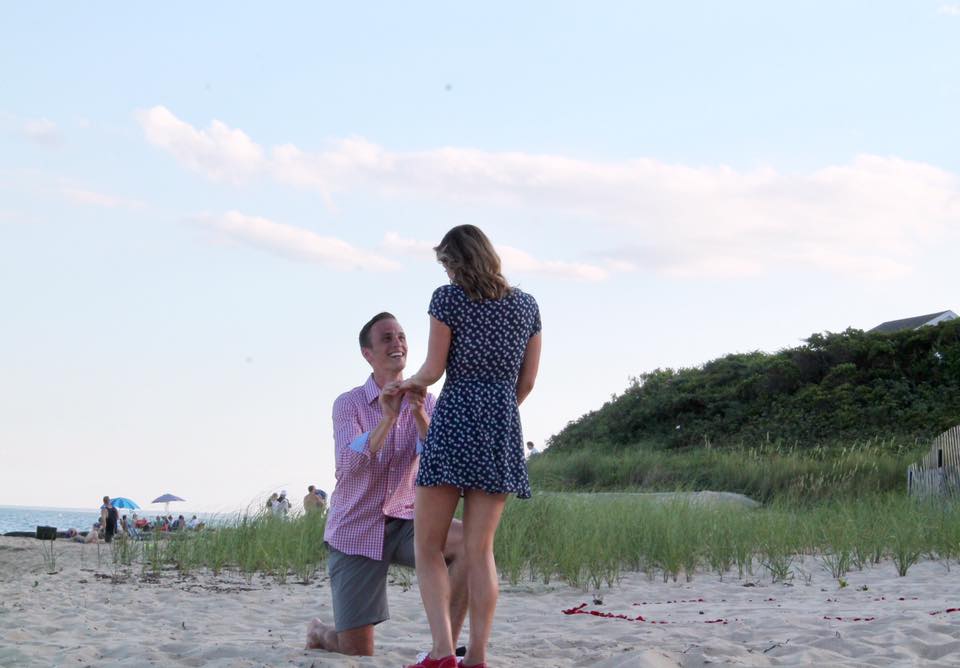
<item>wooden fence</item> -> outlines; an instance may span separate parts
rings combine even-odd
[[[907,470],[907,480],[908,494],[919,498],[938,497],[953,497],[960,498],[960,424],[943,433],[935,439],[929,452],[917,463],[910,465]]]

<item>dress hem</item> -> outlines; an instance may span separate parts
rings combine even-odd
[[[512,494],[521,499],[530,499],[532,494],[530,490],[500,489],[478,486],[474,487],[466,486],[452,482],[446,481],[439,481],[432,484],[423,484],[419,482],[414,483],[418,487],[431,487],[450,486],[459,489],[462,497],[466,490],[476,490],[483,491],[490,494]]]

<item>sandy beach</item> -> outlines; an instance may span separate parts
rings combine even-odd
[[[865,666],[960,665],[960,583],[942,562],[921,562],[901,579],[890,562],[848,576],[842,589],[813,559],[807,558],[791,584],[773,583],[764,574],[742,579],[702,572],[691,582],[666,582],[631,573],[616,587],[588,593],[559,583],[503,584],[490,651],[490,666],[623,666],[778,665]],[[0,666],[402,666],[430,641],[414,580],[412,587],[396,582],[390,587],[391,620],[378,628],[376,657],[358,659],[303,649],[305,624],[313,614],[329,621],[331,613],[326,579],[322,577],[307,585],[256,577],[249,581],[237,574],[144,575],[139,567],[114,569],[108,546],[92,546],[56,541],[57,573],[48,575],[38,540],[0,537]]]

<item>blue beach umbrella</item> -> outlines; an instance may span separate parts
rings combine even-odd
[[[126,497],[111,497],[111,502],[114,507],[120,509],[126,509],[137,510],[141,508],[136,502]]]
[[[166,493],[154,499],[151,503],[165,503],[165,508],[164,513],[167,514],[169,509],[169,502],[181,502],[186,500],[170,493]]]

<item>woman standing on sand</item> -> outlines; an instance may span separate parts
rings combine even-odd
[[[530,498],[518,405],[530,394],[537,374],[541,347],[541,323],[538,305],[532,296],[508,285],[500,270],[500,259],[486,235],[476,226],[464,225],[451,229],[434,250],[452,282],[435,290],[427,313],[431,316],[427,358],[420,370],[400,386],[402,390],[423,392],[446,372],[446,380],[435,409],[421,456],[415,499],[415,551],[418,582],[433,641],[429,655],[411,668],[457,668],[449,615],[450,585],[442,551],[459,498],[464,497],[463,528],[468,575],[470,630],[467,654],[460,665],[469,668],[485,665],[485,654],[498,594],[498,583],[493,551],[494,537],[508,493]]]

